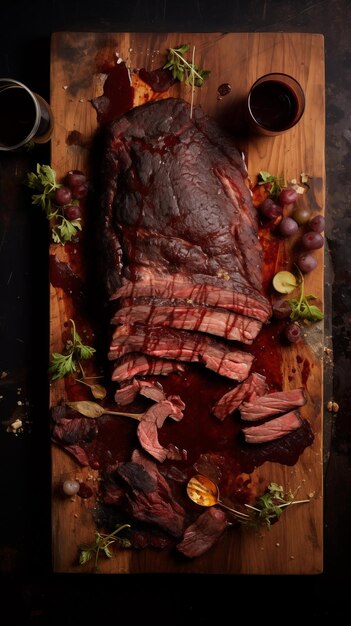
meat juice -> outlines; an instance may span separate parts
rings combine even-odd
[[[281,131],[286,129],[293,125],[296,119],[298,111],[298,101],[293,91],[285,84],[280,81],[269,80],[254,87],[250,95],[250,109],[253,117],[258,124],[264,128],[271,131]]]
[[[36,120],[36,110],[34,101],[30,94],[24,89],[20,87],[13,87],[9,88],[4,88],[0,93],[0,144],[6,147],[14,146],[25,140],[31,132]]]

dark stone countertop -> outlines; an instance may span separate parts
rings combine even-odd
[[[9,376],[0,380],[0,420],[5,421],[15,406],[29,415],[25,432],[18,437],[6,436],[4,429],[0,432],[2,509],[1,516],[0,568],[5,592],[0,614],[12,609],[5,624],[75,624],[109,616],[112,602],[124,614],[144,619],[150,606],[149,623],[206,624],[220,617],[225,605],[231,610],[239,597],[247,617],[277,614],[300,618],[304,616],[337,618],[348,615],[346,587],[350,573],[351,483],[351,420],[349,415],[351,336],[351,256],[349,252],[351,180],[351,48],[351,4],[349,0],[261,0],[216,0],[179,0],[171,4],[164,0],[81,2],[77,1],[34,0],[30,3],[18,0],[2,7],[2,32],[0,40],[0,75],[19,79],[44,97],[49,98],[50,33],[58,30],[127,32],[132,31],[314,32],[324,34],[326,71],[326,166],[327,170],[326,239],[326,343],[333,351],[325,363],[325,403],[331,398],[340,405],[337,413],[326,413],[324,444],[325,508],[325,572],[319,577],[270,577],[264,580],[257,577],[205,577],[200,580],[205,600],[191,589],[191,577],[141,577],[107,578],[53,576],[50,572],[50,459],[48,426],[46,422],[48,391],[45,385],[47,367],[48,305],[47,226],[39,212],[28,206],[22,184],[23,174],[37,162],[48,163],[50,159],[49,145],[38,146],[34,153],[0,154],[0,371],[9,372]],[[339,584],[332,593],[330,587],[335,580]],[[73,609],[66,611],[72,599]],[[212,591],[213,601],[207,599]]]

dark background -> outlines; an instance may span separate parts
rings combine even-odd
[[[0,379],[0,419],[4,424],[16,411],[26,411],[25,431],[17,436],[0,429],[1,499],[0,563],[1,583],[0,622],[4,625],[45,625],[111,622],[124,624],[141,619],[147,624],[206,624],[221,619],[228,610],[230,620],[264,619],[274,624],[290,618],[324,617],[335,619],[349,615],[348,603],[350,567],[351,489],[350,348],[351,318],[351,255],[349,249],[351,183],[351,0],[345,0],[211,0],[98,0],[60,0],[11,0],[1,9],[0,44],[0,76],[16,78],[49,100],[50,34],[55,31],[207,31],[258,32],[281,31],[322,33],[325,37],[327,125],[326,136],[327,196],[326,263],[326,344],[333,348],[335,360],[326,362],[325,373],[326,384],[325,403],[332,398],[341,406],[336,414],[325,412],[325,565],[323,575],[314,577],[160,576],[64,576],[51,574],[50,549],[50,458],[47,416],[48,391],[47,387],[48,319],[47,225],[41,213],[28,205],[28,196],[22,184],[24,173],[39,163],[50,163],[49,145],[38,146],[30,153],[0,153],[0,370],[8,375]],[[233,63],[233,71],[241,72]]]

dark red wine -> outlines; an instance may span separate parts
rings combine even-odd
[[[36,120],[36,110],[35,103],[31,95],[24,89],[20,87],[13,87],[0,90],[0,145],[7,147],[16,146],[25,140],[31,132]]]
[[[293,125],[296,120],[298,109],[298,102],[296,97],[292,90],[282,82],[273,80],[269,80],[254,87],[250,96],[250,107],[252,115],[257,123],[266,129],[273,131],[281,131],[286,129]]]

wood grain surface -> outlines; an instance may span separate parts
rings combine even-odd
[[[238,146],[244,150],[249,173],[253,179],[261,169],[284,174],[289,180],[306,171],[312,178],[308,200],[317,211],[324,212],[325,191],[324,133],[325,129],[324,94],[324,57],[323,36],[316,34],[288,33],[85,33],[59,32],[52,35],[51,76],[51,101],[55,122],[52,144],[52,166],[60,177],[74,167],[88,172],[90,151],[97,125],[96,112],[91,104],[91,99],[102,94],[106,76],[97,70],[97,59],[102,56],[116,60],[116,53],[134,70],[143,67],[154,69],[164,63],[166,49],[187,42],[196,47],[196,61],[199,66],[211,70],[211,77],[195,94],[195,102],[238,135]],[[312,499],[308,505],[291,507],[271,529],[255,532],[243,529],[227,532],[214,548],[200,558],[190,561],[176,561],[168,551],[118,550],[114,557],[100,562],[103,573],[153,573],[310,574],[321,573],[323,566],[322,420],[323,396],[322,368],[324,340],[322,323],[317,323],[307,335],[304,343],[279,349],[285,389],[305,384],[309,400],[301,413],[311,422],[315,436],[313,445],[305,450],[293,467],[267,462],[254,472],[254,480],[275,481],[293,490],[300,486],[299,497]],[[76,477],[98,490],[98,473],[80,466],[56,445],[52,447],[52,516],[53,568],[55,572],[88,572],[92,567],[77,565],[78,544],[92,541],[95,530],[93,519],[94,498],[61,498],[60,487],[65,477]],[[289,73],[302,84],[306,97],[306,108],[302,120],[290,131],[275,137],[251,137],[248,141],[242,133],[242,104],[252,83],[260,76],[272,71]],[[62,351],[62,335],[65,323],[75,315],[74,303],[62,289],[51,286],[51,351]],[[306,278],[306,289],[323,301],[323,250],[316,251],[319,267]],[[70,397],[70,384],[68,379],[51,384],[51,405]],[[84,267],[76,266],[66,247],[52,245],[50,251],[84,277]],[[135,94],[134,105],[142,104],[147,88],[132,71]],[[190,100],[190,89],[178,83],[166,94]],[[230,94],[220,100],[217,93],[218,85],[227,82],[232,86]],[[276,262],[277,267],[288,251],[285,243],[281,243]],[[80,139],[72,143],[72,131]]]

